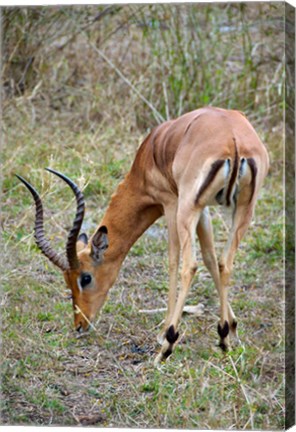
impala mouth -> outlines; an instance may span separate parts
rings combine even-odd
[[[90,325],[89,325],[85,328],[81,325],[83,324],[79,324],[76,328],[76,331],[80,334],[78,335],[82,335],[88,333],[89,329],[90,329]]]

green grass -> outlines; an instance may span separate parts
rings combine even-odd
[[[36,62],[24,93],[17,93],[5,98],[3,114],[6,144],[2,157],[3,189],[1,219],[2,233],[1,306],[2,328],[2,385],[1,412],[3,424],[159,428],[218,429],[282,429],[284,425],[283,241],[282,160],[281,75],[282,66],[279,30],[273,26],[282,9],[279,5],[256,8],[236,5],[227,7],[213,4],[194,9],[191,14],[161,5],[115,7],[89,32],[87,44],[79,36],[63,48],[55,50],[57,26],[48,27],[51,18],[61,25],[59,36],[73,32],[73,16],[81,26],[102,9],[49,8],[44,16],[35,10],[35,18],[28,23],[31,32],[21,32],[26,15],[14,15],[11,32],[5,32],[5,44],[10,55],[16,46],[16,35],[24,53],[35,54]],[[154,368],[153,361],[159,349],[156,339],[164,314],[138,313],[142,309],[155,309],[166,305],[168,279],[167,232],[164,220],[160,220],[137,241],[127,257],[92,332],[78,339],[73,328],[73,310],[61,275],[36,248],[33,235],[34,213],[31,196],[13,174],[18,173],[28,179],[42,195],[45,209],[45,230],[54,247],[62,253],[75,210],[75,201],[71,192],[61,181],[43,169],[48,166],[58,169],[71,177],[84,191],[87,207],[83,230],[91,235],[103,215],[112,193],[129,168],[138,146],[156,120],[147,105],[90,49],[89,42],[96,38],[119,69],[156,108],[164,117],[168,108],[171,115],[209,102],[246,111],[269,150],[271,169],[260,195],[253,222],[237,253],[229,296],[239,322],[238,331],[242,344],[224,355],[218,347],[217,324],[219,317],[218,296],[198,253],[199,268],[186,304],[204,303],[205,312],[200,318],[184,314],[180,327],[180,340],[174,353],[165,364]],[[226,236],[224,215],[214,208],[212,212],[217,248],[220,252]],[[38,50],[35,38],[52,43],[49,56]],[[238,21],[248,28],[232,33],[222,26],[237,26]],[[215,52],[225,61],[223,69],[217,67]],[[14,57],[16,73],[7,68],[15,79],[21,64]],[[30,98],[39,79],[43,79],[42,87]]]

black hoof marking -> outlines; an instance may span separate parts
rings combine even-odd
[[[174,344],[177,340],[179,336],[179,332],[175,332],[174,326],[172,324],[168,329],[166,333],[166,337],[167,341],[171,344]],[[171,353],[170,351],[170,353],[169,356]]]
[[[234,331],[236,330],[238,324],[236,320],[234,320],[231,325],[231,330]]]
[[[229,326],[228,321],[225,321],[224,325],[222,328],[219,322],[218,325],[218,333],[221,339],[223,339],[227,337],[229,333]]]
[[[228,348],[226,344],[222,342],[219,344],[220,349],[221,348],[223,352],[227,352],[228,350]]]
[[[170,346],[164,354],[163,352],[163,359],[167,359],[172,353],[172,349]]]

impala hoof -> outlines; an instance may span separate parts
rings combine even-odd
[[[218,346],[220,347],[222,351],[226,353],[227,352],[229,351],[229,346],[223,342],[221,341]]]

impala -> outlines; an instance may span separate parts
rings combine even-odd
[[[177,329],[192,281],[197,269],[195,244],[197,233],[203,260],[212,277],[220,299],[220,317],[218,328],[221,349],[225,350],[230,346],[229,335],[237,336],[237,320],[228,300],[229,281],[233,266],[234,256],[240,242],[250,223],[259,190],[268,171],[269,161],[266,149],[246,117],[238,111],[209,107],[189,112],[176,119],[167,121],[153,129],[139,148],[130,170],[118,187],[100,224],[90,239],[84,234],[79,234],[85,211],[83,194],[71,180],[60,172],[47,168],[47,170],[63,179],[71,188],[76,196],[77,208],[73,226],[68,236],[65,256],[58,255],[50,245],[44,234],[42,201],[34,188],[23,178],[18,176],[33,195],[36,207],[35,228],[35,237],[37,245],[50,261],[62,270],[67,286],[71,289],[73,302],[75,327],[78,332],[86,331],[105,301],[108,292],[115,281],[123,261],[131,247],[147,228],[164,214],[168,229],[169,287],[167,311],[164,327],[159,338],[162,346],[155,362],[165,360],[172,352],[179,335]],[[212,224],[208,208],[211,204],[232,208],[232,225],[227,243],[218,262],[214,245]],[[177,290],[180,257],[182,262],[180,274],[180,289]]]

